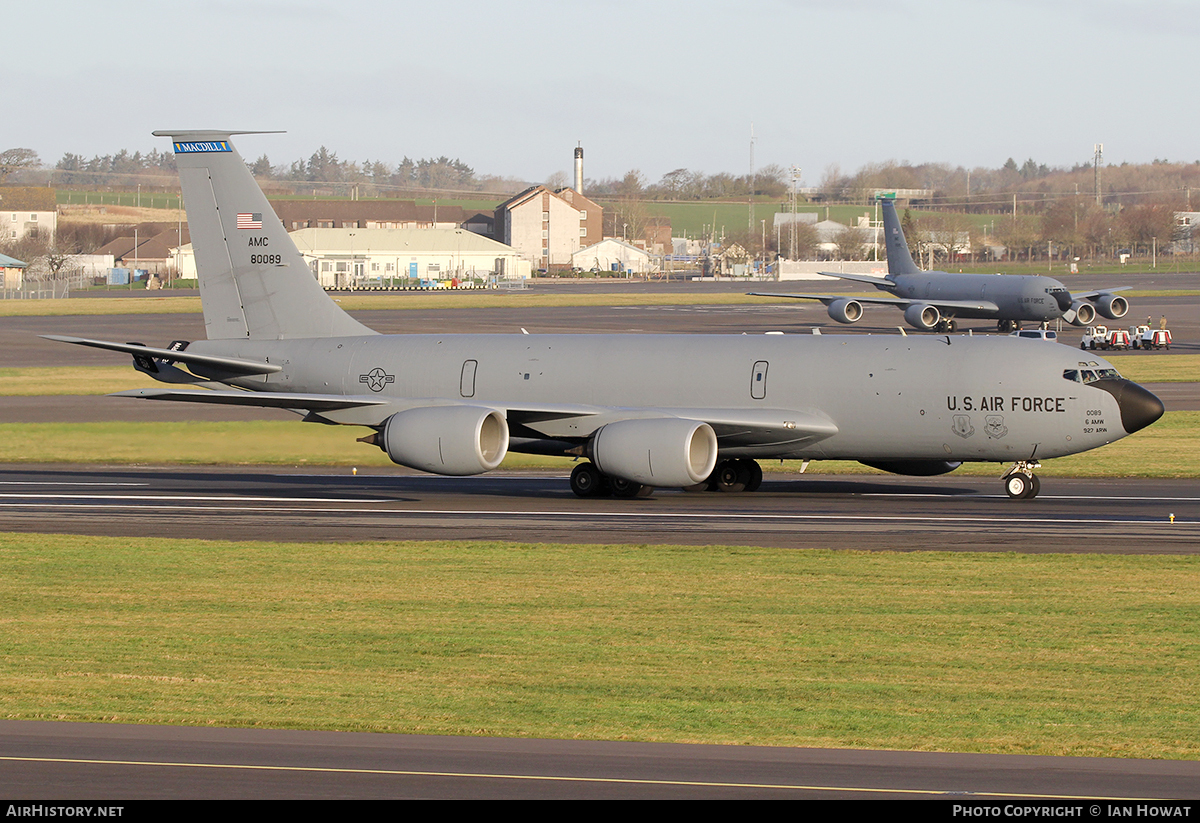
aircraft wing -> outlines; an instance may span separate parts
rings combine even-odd
[[[780,297],[816,300],[827,306],[838,300],[850,300],[861,303],[888,305],[903,309],[913,305],[930,305],[940,309],[961,310],[965,309],[994,312],[999,311],[999,307],[993,301],[979,300],[927,300],[908,298],[873,296],[789,293],[748,293],[753,296]]]
[[[320,412],[388,405],[390,401],[385,398],[336,395],[277,392],[157,389],[148,388],[117,392],[107,396],[159,400],[302,410]]]
[[[1071,296],[1072,300],[1091,299],[1108,294],[1132,289],[1132,286],[1120,286],[1122,287],[1108,288],[1082,292],[1071,292]]]
[[[800,448],[835,435],[840,430],[828,417],[811,411],[766,408],[762,409],[665,409],[660,411],[670,416],[705,421],[712,427],[718,439],[719,448],[724,452],[735,448],[742,456],[753,456],[759,448],[772,455],[787,447]]]
[[[713,428],[722,449],[738,449],[748,453],[759,447],[777,453],[780,446],[793,445],[798,447],[838,434],[838,427],[824,415],[811,411],[766,408],[762,409],[620,408],[567,404],[542,404],[490,402],[480,404],[437,398],[408,399],[367,396],[273,392],[168,389],[148,388],[118,392],[108,396],[158,400],[278,408],[313,413],[320,421],[353,425],[378,426],[394,413],[413,408],[433,406],[479,406],[501,410],[512,425],[520,426],[543,437],[565,440],[580,440],[608,423],[637,418],[672,417],[706,422]]]
[[[120,343],[57,335],[40,335],[45,339],[132,354],[136,363],[153,365],[152,361],[159,360],[182,363],[210,368],[240,376],[268,374],[281,371],[282,367],[278,365],[236,358],[190,353],[185,350],[177,350],[150,347],[135,343]],[[151,372],[157,369],[149,368]]]

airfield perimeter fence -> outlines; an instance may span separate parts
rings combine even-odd
[[[81,270],[73,272],[60,274],[53,279],[47,278],[26,276],[19,288],[0,288],[0,299],[10,300],[15,299],[69,299],[72,289],[81,289],[91,284],[92,278]]]
[[[25,284],[19,289],[6,289],[0,290],[0,299],[10,300],[15,299],[45,299],[68,298],[70,294],[70,284],[65,282],[44,282]]]

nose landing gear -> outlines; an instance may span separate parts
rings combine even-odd
[[[1040,490],[1040,479],[1033,473],[1033,469],[1040,468],[1040,463],[1036,461],[1018,461],[1002,478],[1006,494],[1013,499],[1031,499],[1037,496]]]

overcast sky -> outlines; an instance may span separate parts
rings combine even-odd
[[[831,164],[851,173],[867,163],[891,160],[997,167],[1009,157],[1063,167],[1090,160],[1094,143],[1104,143],[1106,163],[1200,160],[1200,108],[1195,97],[1196,59],[1200,49],[1200,6],[1188,0],[886,0],[742,0],[738,2],[627,0],[412,3],[371,0],[337,3],[302,0],[206,0],[188,3],[39,1],[4,6],[5,112],[0,148],[31,147],[50,165],[68,151],[86,156],[169,146],[149,133],[163,128],[282,129],[286,134],[239,138],[239,150],[249,160],[266,153],[276,165],[307,157],[322,144],[349,161],[456,156],[479,172],[542,181],[556,172],[571,173],[573,147],[584,145],[587,178],[618,177],[636,167],[651,183],[675,168],[742,174],[749,170],[752,125],[755,165],[799,165],[806,184],[816,184]]]

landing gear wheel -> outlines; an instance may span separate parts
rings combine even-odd
[[[745,491],[750,492],[757,491],[761,485],[763,478],[763,473],[760,465],[754,460],[746,459],[739,461],[745,469],[747,473],[747,479],[745,485]]]
[[[1036,497],[1040,490],[1040,481],[1036,475],[1015,471],[1004,479],[1006,493],[1012,499],[1031,499]]]
[[[956,320],[950,319],[948,322],[948,331],[952,333],[957,332],[957,325]]]
[[[750,478],[750,471],[743,465],[743,461],[735,460],[725,460],[718,464],[710,480],[710,484],[715,483],[715,490],[727,493],[736,493],[744,491]]]
[[[1004,482],[1007,495],[1012,499],[1024,499],[1027,495],[1032,486],[1029,476],[1019,472],[1015,472],[1007,477]]]
[[[608,482],[614,497],[626,499],[649,497],[653,492],[653,487],[624,479],[615,477],[609,477]]]
[[[571,472],[570,483],[572,491],[578,496],[584,498],[600,496],[607,490],[607,484],[603,475],[592,463],[580,463]]]

